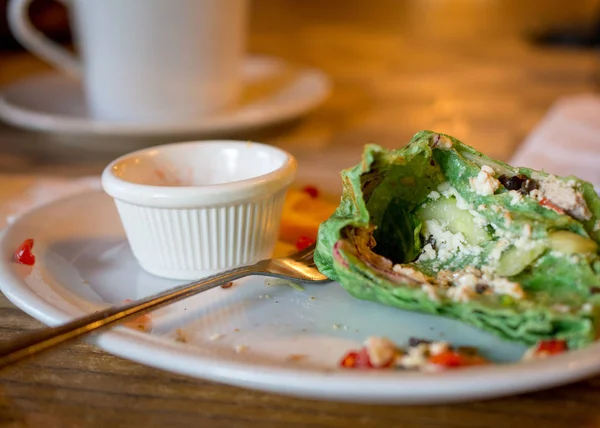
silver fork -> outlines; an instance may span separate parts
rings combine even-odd
[[[99,330],[123,321],[136,315],[140,315],[157,308],[186,298],[238,279],[251,275],[268,276],[300,282],[322,283],[330,280],[318,271],[314,262],[313,257],[315,245],[287,257],[263,260],[253,265],[239,267],[196,281],[184,284],[157,294],[122,305],[110,307],[94,313],[71,321],[57,327],[44,328],[4,344],[0,348],[0,368],[11,364],[92,332]]]

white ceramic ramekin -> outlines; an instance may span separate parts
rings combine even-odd
[[[141,150],[118,158],[106,167],[102,175],[102,187],[114,199],[132,251],[143,269],[158,276],[175,279],[195,279],[237,266],[248,264],[270,256],[276,242],[286,190],[295,178],[296,161],[289,153],[272,146],[252,142],[230,141],[199,141],[164,145]]]

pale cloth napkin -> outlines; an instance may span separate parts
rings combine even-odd
[[[600,97],[589,94],[566,97],[558,100],[522,144],[509,163],[516,166],[527,166],[559,175],[575,175],[593,183],[597,191],[600,190]],[[0,175],[0,229],[9,224],[19,215],[35,207],[57,199],[88,190],[101,188],[99,177],[86,177],[74,180],[49,177],[36,177]]]

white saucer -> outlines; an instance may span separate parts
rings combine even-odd
[[[541,389],[576,381],[600,371],[600,343],[535,362],[518,362],[525,349],[455,320],[400,310],[353,298],[337,284],[306,285],[303,291],[284,286],[266,286],[262,278],[254,277],[239,281],[229,289],[217,288],[153,312],[153,333],[143,333],[122,326],[89,339],[110,353],[162,369],[219,382],[296,396],[366,403],[434,403],[483,399]],[[44,206],[19,217],[0,237],[0,289],[13,303],[32,316],[50,325],[56,325],[104,306],[155,293],[178,283],[155,277],[140,269],[128,246],[114,203],[103,192],[88,192]],[[404,345],[410,336],[449,341],[456,345],[475,345],[490,359],[503,363],[436,373],[416,373],[390,370],[352,370],[336,368],[341,357],[349,348],[356,348],[370,335],[382,335]],[[33,268],[12,262],[11,256],[25,238],[33,238],[36,262]],[[187,344],[176,341],[178,328],[185,334]],[[236,353],[236,346],[247,346],[244,352]],[[288,358],[293,355],[305,355],[304,359]]]
[[[295,118],[315,108],[329,95],[331,85],[328,77],[319,70],[293,67],[289,64],[273,58],[256,56],[247,58],[243,68],[245,87],[242,99],[236,108],[198,120],[174,124],[147,123],[139,124],[96,120],[90,116],[85,106],[83,90],[79,82],[57,72],[35,75],[3,88],[0,94],[0,118],[13,125],[32,130],[64,135],[137,138],[168,138],[172,140],[184,137],[204,137],[256,128],[281,122]]]

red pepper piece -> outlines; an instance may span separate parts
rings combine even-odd
[[[558,354],[564,352],[568,350],[568,345],[567,347],[566,341],[562,340],[554,339],[549,339],[551,340],[546,340],[539,342],[536,348],[536,353],[545,353],[551,355]]]
[[[452,351],[448,351],[429,357],[429,363],[439,365],[446,367],[460,367],[465,365],[465,359],[459,354]]]
[[[369,358],[367,350],[364,347],[357,351],[354,350],[347,353],[340,362],[340,367],[347,368],[373,368]]]
[[[302,190],[307,193],[313,198],[317,198],[319,196],[319,192],[317,188],[313,186],[309,185],[307,186],[305,186]]]
[[[305,236],[300,236],[296,242],[296,247],[298,251],[301,251],[315,243],[315,240],[309,237]]]
[[[32,266],[35,262],[35,255],[33,255],[32,250],[34,243],[34,239],[26,239],[19,247],[16,251],[14,255],[14,260],[18,263]]]
[[[356,351],[349,351],[342,359],[339,364],[341,368],[355,368],[358,357],[358,352]]]
[[[448,368],[454,368],[470,366],[477,365],[486,364],[487,361],[483,358],[477,355],[466,355],[458,353],[454,351],[447,351],[437,355],[431,356],[428,360],[430,364],[434,364],[442,366]]]
[[[565,212],[564,210],[546,198],[544,198],[539,201],[539,204],[547,208],[551,209],[559,214],[564,214]]]
[[[372,364],[371,364],[367,350],[363,347],[358,353],[357,359],[356,363],[358,368],[373,368]]]

